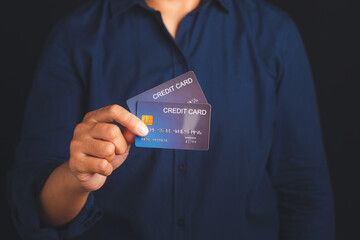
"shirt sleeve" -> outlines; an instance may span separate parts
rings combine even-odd
[[[49,36],[36,73],[34,84],[27,103],[21,139],[17,147],[15,164],[8,176],[8,197],[11,208],[13,222],[21,237],[25,239],[68,239],[80,234],[93,225],[101,216],[101,211],[95,207],[93,194],[90,195],[85,205],[77,217],[65,226],[61,228],[52,228],[42,224],[39,217],[38,204],[38,196],[48,176],[58,166],[69,159],[69,147],[75,125],[80,122],[84,114],[85,94],[85,83],[77,76],[75,60],[73,52],[67,43],[61,25],[57,25]]]
[[[277,108],[273,142],[269,165],[269,170],[273,184],[277,192],[280,223],[280,240],[329,240],[334,239],[334,216],[332,192],[322,140],[321,128],[318,113],[316,96],[311,71],[301,38],[295,24],[289,19],[284,26],[282,50],[277,91]]]

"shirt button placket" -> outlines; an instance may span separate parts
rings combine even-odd
[[[184,164],[180,164],[178,165],[178,169],[180,172],[184,172],[186,169],[186,165]]]
[[[177,220],[179,221],[177,223],[179,227],[184,227],[186,223],[185,219],[181,218]]]
[[[188,167],[186,163],[187,157],[187,153],[184,151],[175,151],[175,164],[176,162],[175,169],[175,214],[174,225],[175,223],[174,239],[178,240],[183,239],[187,239],[187,231],[186,222],[188,222],[187,215],[188,207],[188,188],[187,190]]]
[[[177,59],[178,63],[183,64],[185,60],[183,55],[178,55]]]
[[[188,204],[188,192],[187,185],[188,171],[186,163],[187,154],[186,151],[179,151],[175,150],[175,163],[174,167],[175,173],[175,187],[174,191],[175,195],[174,204],[175,208],[174,223],[174,239],[177,240],[188,239],[188,228],[189,222],[187,218]],[[174,47],[173,62],[173,66],[175,77],[188,71],[189,71],[187,60],[184,52],[186,52],[186,46],[179,47],[175,40],[173,41]],[[183,32],[178,32],[178,38],[182,33]]]

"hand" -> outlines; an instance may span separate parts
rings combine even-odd
[[[101,188],[110,174],[124,162],[128,155],[131,144],[135,140],[135,135],[144,136],[148,135],[148,129],[146,125],[134,115],[118,105],[113,105],[104,107],[86,114],[82,122],[77,125],[74,131],[74,135],[70,145],[70,153],[69,168],[71,172],[79,182],[83,190],[90,192]],[[122,130],[111,122],[115,121],[125,127]]]

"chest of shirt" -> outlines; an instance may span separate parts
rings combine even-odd
[[[241,155],[249,159],[260,159],[264,162],[270,147],[275,108],[275,81],[273,72],[258,51],[251,37],[244,26],[235,23],[229,24],[229,19],[218,14],[211,18],[211,11],[206,13],[208,17],[200,16],[206,12],[188,15],[182,22],[179,28],[176,40],[171,37],[162,23],[160,15],[134,11],[132,13],[107,23],[107,27],[102,27],[101,33],[95,34],[76,50],[75,54],[81,59],[80,74],[85,82],[88,99],[88,111],[112,104],[118,104],[126,108],[126,100],[134,96],[190,70],[194,71],[206,97],[212,108],[210,147],[208,155],[221,150],[231,156]],[[197,157],[206,157],[207,153]]]

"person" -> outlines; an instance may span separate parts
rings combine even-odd
[[[59,22],[50,34],[38,67],[33,88],[27,104],[22,137],[17,149],[15,166],[9,174],[9,196],[13,220],[17,230],[23,239],[254,239],[259,240],[334,239],[334,219],[332,193],[323,147],[315,93],[311,72],[302,41],[295,24],[287,14],[269,4],[259,0],[97,0],[86,4]],[[125,100],[190,70],[194,71],[212,110],[210,146],[208,151],[193,151],[131,147],[135,136],[145,136],[149,129],[126,108]]]

